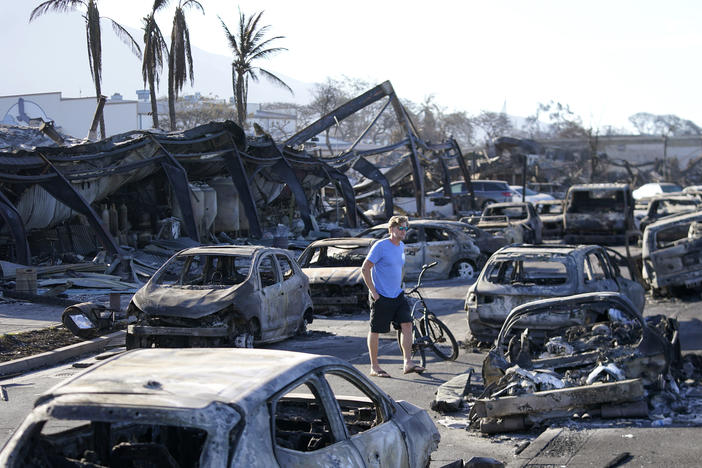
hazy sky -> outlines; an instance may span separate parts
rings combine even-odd
[[[375,84],[389,79],[400,97],[420,102],[430,95],[447,111],[462,110],[474,115],[483,110],[500,111],[505,104],[509,114],[524,116],[533,114],[539,102],[556,100],[568,105],[583,119],[585,126],[629,126],[627,116],[643,111],[658,114],[672,113],[702,125],[702,102],[699,83],[702,64],[702,1],[685,1],[567,1],[525,0],[505,1],[420,1],[408,0],[302,1],[246,0],[242,1],[202,0],[206,15],[192,8],[186,13],[192,43],[207,51],[230,55],[217,15],[221,16],[232,31],[237,27],[238,7],[247,14],[264,9],[263,23],[271,26],[271,34],[286,36],[276,44],[289,49],[260,66],[302,81],[319,82],[344,75],[363,79]],[[99,0],[100,13],[134,28],[141,28],[141,18],[150,10],[151,0]],[[0,0],[1,7],[31,11],[39,0]],[[170,32],[172,8],[157,18],[164,33]],[[0,36],[4,49],[17,40],[9,35],[0,18]],[[26,26],[32,35],[42,35],[37,22]],[[85,59],[85,49],[75,52]]]

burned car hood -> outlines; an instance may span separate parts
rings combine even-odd
[[[303,268],[303,272],[308,276],[310,285],[330,284],[341,285],[351,285],[361,283],[364,281],[359,267],[327,267],[325,268]]]
[[[241,295],[242,284],[220,288],[197,288],[193,287],[152,285],[148,284],[136,292],[132,300],[137,307],[147,315],[152,315],[191,318],[197,319],[217,312],[227,307],[234,301],[235,297]]]

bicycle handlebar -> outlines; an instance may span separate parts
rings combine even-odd
[[[439,261],[435,261],[429,264],[424,264],[418,278],[417,283],[408,293],[409,294],[410,294],[416,291],[419,287],[421,285],[422,277],[425,271],[437,265]]]

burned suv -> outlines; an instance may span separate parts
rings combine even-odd
[[[623,276],[618,265],[602,246],[584,246],[536,245],[531,246],[508,246],[495,253],[484,267],[477,280],[468,290],[464,306],[471,335],[480,341],[491,342],[497,335],[505,319],[512,309],[519,305],[536,300],[589,292],[612,291],[622,293],[630,299],[638,311],[642,311],[644,306],[644,288],[633,279],[633,272],[627,271],[627,277]]]
[[[127,311],[129,324],[126,339],[127,348],[144,347],[183,347],[222,346],[250,347],[255,343],[265,343],[279,341],[306,329],[306,324],[311,322],[313,309],[308,281],[289,251],[267,247],[220,245],[186,249],[172,256],[133,297]]]

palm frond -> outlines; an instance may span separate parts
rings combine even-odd
[[[294,95],[294,91],[282,80],[272,73],[264,69],[259,68],[259,70],[263,76],[265,76],[268,80],[277,85],[283,88],[288,90],[290,93]]]
[[[124,44],[128,46],[133,53],[141,60],[142,58],[142,53],[139,45],[125,28],[118,23],[112,19],[108,17],[102,17],[111,22],[113,30],[117,36]]]
[[[156,12],[164,8],[169,4],[169,0],[154,0],[154,3],[152,8],[152,12]]]
[[[204,14],[205,14],[204,8],[203,7],[198,0],[186,0],[182,5],[183,8],[187,7],[192,5],[193,6],[198,9]]]
[[[230,46],[236,55],[239,55],[239,45],[236,37],[232,34],[220,16],[218,14],[218,18],[223,28],[228,41]]]
[[[93,79],[97,87],[101,81],[102,56],[101,45],[101,32],[99,11],[96,4],[92,1],[88,3],[88,8],[85,15],[87,40],[87,45],[91,67],[91,72]]]
[[[86,3],[82,0],[47,0],[36,7],[32,11],[29,18],[29,22],[30,22],[43,15],[51,11],[60,13],[77,10],[80,5],[87,7]]]

